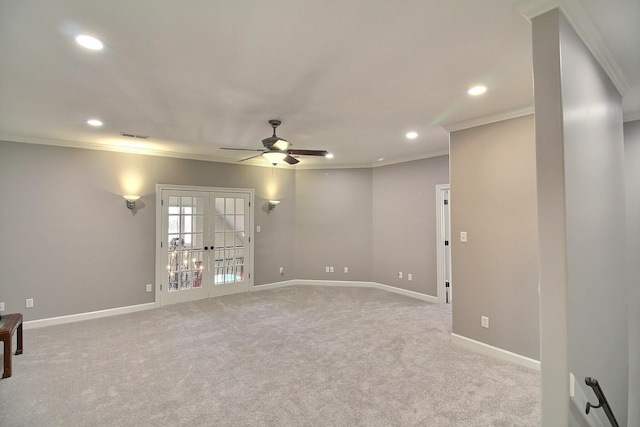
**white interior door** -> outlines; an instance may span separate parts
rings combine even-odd
[[[157,257],[157,277],[161,305],[170,304],[247,291],[252,287],[252,254],[251,239],[252,221],[250,208],[253,196],[252,190],[239,191],[216,189],[190,189],[169,188],[160,190],[159,206],[161,227],[159,234],[159,251]]]
[[[440,303],[452,303],[451,246],[450,215],[450,189],[448,184],[436,186],[436,199],[437,255],[437,277],[438,283],[437,285],[438,299]]]
[[[211,208],[209,212],[209,222],[214,225],[208,240],[210,245],[208,254],[209,270],[212,274],[208,275],[209,296],[216,296],[245,291],[249,291],[250,273],[247,267],[250,260],[247,250],[250,242],[250,237],[247,233],[251,230],[250,221],[250,202],[248,194],[238,193],[218,193],[211,193]]]

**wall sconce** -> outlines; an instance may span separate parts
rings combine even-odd
[[[269,200],[268,203],[268,208],[269,212],[275,209],[276,207],[280,202],[280,200]]]
[[[128,209],[133,210],[135,207],[135,203],[140,197],[141,196],[133,195],[123,195],[123,197],[126,201],[126,205]]]

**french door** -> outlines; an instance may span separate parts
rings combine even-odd
[[[251,204],[253,197],[253,190],[165,187],[159,185],[159,214],[160,218],[159,247],[157,258],[157,275],[159,286],[160,301],[163,305],[247,291],[251,288],[253,282],[252,275],[252,246],[251,237],[252,225]]]

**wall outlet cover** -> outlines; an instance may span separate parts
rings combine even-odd
[[[4,302],[0,302],[0,312],[6,311],[5,310],[5,304]]]
[[[485,316],[482,316],[481,319],[481,326],[485,328],[489,328],[489,318]]]

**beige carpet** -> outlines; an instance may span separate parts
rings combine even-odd
[[[13,376],[0,381],[0,426],[489,426],[539,426],[540,375],[535,371],[471,352],[450,343],[451,306],[441,306],[374,289],[335,287],[295,286],[186,303],[131,314],[25,331],[25,354],[14,357]]]

